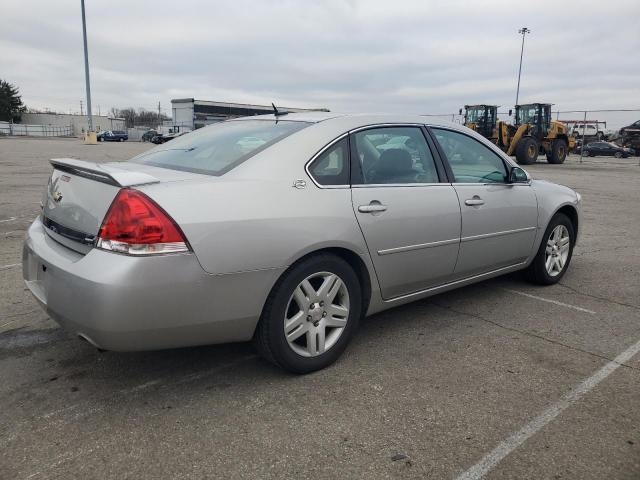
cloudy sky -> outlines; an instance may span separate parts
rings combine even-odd
[[[519,27],[526,26],[533,30],[526,40],[520,101],[547,101],[561,110],[620,108],[640,108],[640,2],[636,0],[529,1],[349,0],[305,1],[300,0],[166,1],[86,1],[94,111],[129,106],[155,109],[159,100],[165,113],[170,113],[170,99],[187,97],[244,103],[269,103],[305,107],[326,107],[334,111],[383,111],[421,113],[450,113],[467,103],[496,103],[507,109],[514,105],[520,47]],[[77,111],[85,94],[80,7],[80,0],[35,1],[3,2],[0,20],[0,77],[18,86],[28,107],[48,108],[64,112]],[[637,113],[619,118],[636,118]]]

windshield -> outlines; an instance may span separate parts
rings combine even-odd
[[[179,170],[218,176],[229,171],[252,156],[272,145],[291,134],[309,125],[309,123],[296,121],[247,120],[245,121],[231,121],[218,123],[181,136],[135,157],[132,162]]]
[[[538,109],[537,106],[531,106],[529,107],[525,106],[521,106],[518,111],[518,119],[517,117],[518,124],[522,124],[527,123],[536,124],[537,122]]]
[[[467,111],[467,122],[470,123],[478,123],[479,118],[484,118],[484,108],[478,107],[474,107],[476,108],[469,108]]]

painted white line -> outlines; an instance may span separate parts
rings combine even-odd
[[[595,387],[617,369],[624,364],[640,351],[640,340],[609,362],[594,374],[575,387],[557,402],[549,407],[520,430],[507,438],[471,468],[457,477],[456,480],[480,480],[500,462],[528,439],[553,420],[563,411]]]
[[[7,219],[0,220],[0,223],[10,222],[15,220],[18,218],[16,217],[10,217]]]
[[[582,312],[592,314],[596,314],[596,312],[591,310],[569,304],[555,300],[537,296],[523,292],[510,289],[503,288],[504,291],[519,295],[538,300],[564,307],[569,308]]]
[[[12,264],[4,265],[0,266],[0,271],[3,270],[13,268],[17,266],[21,265],[21,263],[14,263],[16,264]]]

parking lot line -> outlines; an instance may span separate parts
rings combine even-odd
[[[591,390],[640,351],[640,340],[629,347],[591,376],[575,387],[521,429],[507,438],[472,467],[457,477],[456,480],[480,480],[499,463],[512,452],[554,419],[567,408]]]
[[[550,299],[545,298],[519,291],[510,289],[502,288],[504,291],[519,295],[538,300],[572,309],[582,312],[592,314],[597,314],[594,311],[562,302],[556,300]]]

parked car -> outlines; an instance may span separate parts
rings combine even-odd
[[[617,158],[626,158],[634,154],[633,149],[622,147],[610,142],[593,142],[588,144],[584,148],[584,154],[591,157],[599,155],[610,156],[614,156]]]
[[[103,350],[127,351],[253,340],[264,357],[289,371],[303,373],[326,367],[339,357],[355,333],[361,317],[445,291],[522,269],[531,281],[545,285],[557,283],[567,271],[581,226],[581,196],[570,188],[534,179],[487,139],[460,125],[428,122],[424,116],[342,115],[331,113],[300,113],[235,119],[208,126],[173,140],[170,149],[160,145],[124,163],[96,163],[73,159],[52,159],[53,171],[43,195],[43,210],[27,231],[23,255],[23,272],[26,285],[50,316],[69,331]],[[409,137],[420,154],[418,164],[404,148],[377,149],[371,140],[382,136],[388,138]]]
[[[144,142],[148,142],[152,141],[153,137],[159,134],[158,133],[156,130],[147,130],[141,137],[141,141]]]
[[[102,131],[97,134],[97,141],[117,141],[122,142],[128,140],[128,134],[123,131],[119,131]]]
[[[152,143],[157,144],[162,144],[181,136],[185,134],[187,132],[173,132],[175,133],[170,133],[165,135],[163,134],[158,134],[154,136],[151,140]]]

